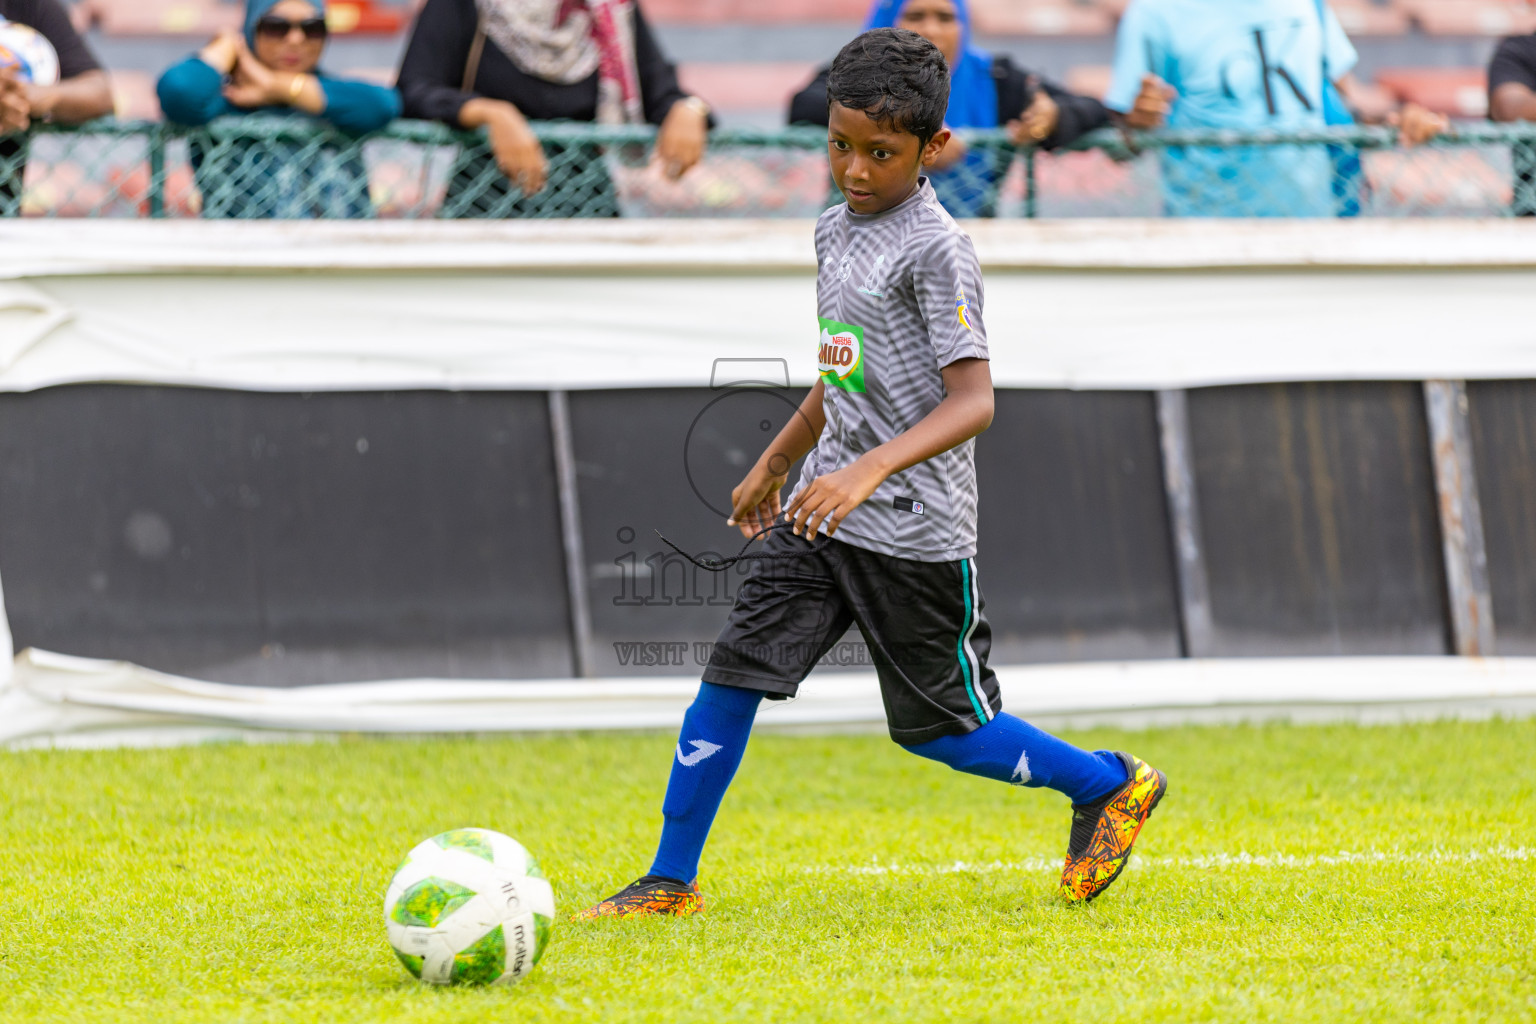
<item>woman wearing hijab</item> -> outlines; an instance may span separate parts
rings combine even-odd
[[[444,207],[444,217],[555,216],[617,216],[617,197],[598,145],[542,147],[528,122],[552,120],[659,125],[655,155],[669,177],[678,178],[703,157],[710,121],[708,105],[680,89],[674,69],[663,57],[635,0],[425,0],[402,61],[398,81],[407,116],[440,121],[461,129],[487,128],[491,154],[463,157],[455,168]],[[542,197],[552,161],[559,168],[554,186]]]
[[[1097,100],[1068,92],[1015,66],[1007,56],[995,56],[972,45],[967,0],[876,0],[864,29],[896,27],[911,30],[936,44],[951,68],[951,91],[946,120],[947,128],[1006,129],[1016,145],[1032,144],[1048,149],[1068,144],[1085,133],[1109,123],[1108,112]],[[929,175],[940,201],[956,217],[995,216],[996,185],[1006,171],[1009,155],[968,150],[958,135],[947,145],[941,161]],[[811,83],[791,100],[789,123],[825,126],[828,122],[827,70],[824,66]]]
[[[357,135],[382,128],[401,113],[397,91],[383,86],[331,77],[317,69],[327,39],[324,0],[249,0],[243,34],[223,32],[199,52],[167,70],[156,85],[161,107],[169,121],[198,127],[222,115],[257,113],[311,118]],[[365,167],[354,151],[343,158],[333,146],[301,154],[302,144],[288,141],[237,140],[205,153],[203,143],[193,139],[193,159],[206,217],[267,218],[366,217],[372,213]]]

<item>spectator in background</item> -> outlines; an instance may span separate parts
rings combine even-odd
[[[51,44],[58,57],[59,82],[51,85],[24,81],[17,68],[0,66],[0,137],[0,165],[0,213],[13,216],[18,210],[25,169],[24,141],[9,136],[27,130],[35,120],[77,124],[110,114],[114,108],[108,76],[71,24],[67,12],[57,0],[0,0],[0,19],[31,28]]]
[[[1505,38],[1495,51],[1488,69],[1489,105],[1490,118],[1496,122],[1536,122],[1536,35]],[[1536,143],[1525,142],[1511,144],[1515,173],[1513,211],[1517,216],[1536,216]]]
[[[1337,121],[1325,115],[1330,104],[1359,122],[1397,124],[1403,146],[1421,144],[1448,126],[1446,118],[1410,104],[1397,111],[1383,93],[1360,85],[1350,74],[1358,58],[1335,15],[1318,0],[1133,0],[1120,22],[1113,79],[1105,104],[1130,128],[1223,129],[1245,131],[1319,129]],[[1315,146],[1181,147],[1164,151],[1162,163],[1166,213],[1175,216],[1338,216],[1359,199],[1339,192],[1334,163],[1327,147]]]
[[[1049,149],[1068,144],[1086,132],[1108,124],[1109,114],[1097,100],[1068,92],[1015,66],[1007,56],[995,56],[972,45],[967,0],[876,0],[864,29],[897,27],[914,31],[938,46],[951,70],[951,89],[945,128],[1005,129],[1016,145],[1036,145]],[[958,135],[951,139],[929,177],[943,205],[955,217],[995,217],[997,184],[1005,172],[1013,154],[971,151]],[[821,69],[811,83],[791,100],[789,115],[790,124],[828,125],[827,81],[830,65]]]
[[[444,206],[445,217],[529,216],[618,216],[617,195],[597,144],[541,146],[528,122],[557,119],[612,124],[648,122],[659,126],[654,152],[666,175],[675,180],[702,159],[711,122],[708,104],[681,91],[673,66],[665,60],[634,0],[426,0],[414,28],[397,77],[407,116],[437,120],[459,129],[487,128],[491,153],[467,153],[454,168]],[[539,196],[547,182],[551,157],[561,165],[551,195]]]
[[[221,33],[198,53],[166,70],[156,86],[165,117],[183,125],[202,126],[222,115],[257,113],[314,119],[354,135],[380,129],[400,114],[400,98],[392,88],[328,76],[317,68],[328,36],[323,0],[249,0],[243,34]],[[372,214],[366,170],[355,148],[322,147],[317,153],[298,155],[304,145],[292,141],[237,139],[209,153],[194,139],[192,157],[206,217],[267,218],[367,217]]]

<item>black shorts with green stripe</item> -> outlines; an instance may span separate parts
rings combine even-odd
[[[945,735],[964,734],[989,722],[1001,709],[999,686],[987,663],[991,637],[973,561],[925,562],[894,557],[823,537],[807,552],[808,542],[781,529],[769,535],[764,552],[775,555],[800,554],[804,557],[756,561],[739,591],[729,619],[713,648],[703,679],[710,683],[764,691],[772,697],[792,697],[816,663],[841,640],[850,625],[857,624],[876,668],[892,738],[903,745],[917,745]]]

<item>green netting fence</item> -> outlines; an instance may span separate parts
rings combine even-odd
[[[821,129],[720,130],[713,133],[706,159],[678,182],[668,181],[651,163],[652,128],[559,123],[537,124],[549,162],[548,185],[537,195],[521,196],[497,169],[483,135],[403,120],[376,134],[352,138],[295,118],[249,116],[190,130],[166,124],[104,121],[72,129],[46,125],[0,140],[0,214],[47,217],[367,218],[812,217],[833,200]],[[1014,147],[1001,132],[963,132],[969,153],[934,181],[950,207],[963,215],[1013,217],[1308,216],[1439,216],[1492,217],[1536,214],[1536,125],[1462,125],[1424,147],[1401,149],[1389,128],[1353,127],[1289,133],[1161,132],[1126,136],[1106,128],[1056,153]]]

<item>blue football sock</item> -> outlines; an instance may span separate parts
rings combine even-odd
[[[904,747],[911,752],[943,763],[957,770],[1018,785],[1050,788],[1066,794],[1073,803],[1092,803],[1125,783],[1128,774],[1119,758],[1109,751],[1086,752],[1007,713],[999,713],[991,722],[967,734],[946,736],[918,745]]]
[[[702,682],[697,698],[685,715],[663,805],[664,823],[656,857],[649,874],[691,883],[697,874],[699,860],[714,818],[745,751],[762,692]]]

